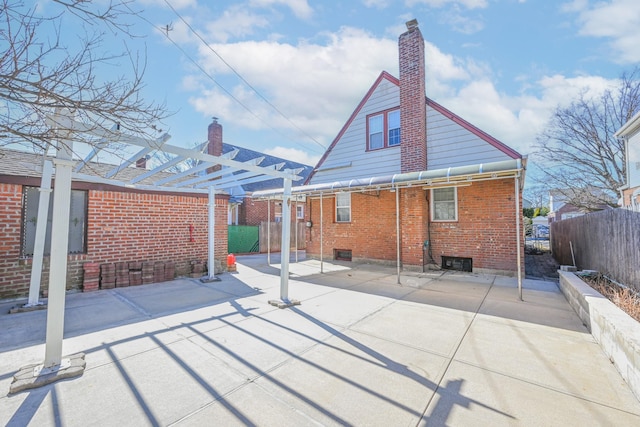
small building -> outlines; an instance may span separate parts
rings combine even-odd
[[[621,206],[627,209],[640,212],[640,111],[621,127],[615,134],[616,137],[625,141],[626,184],[619,189],[621,193]]]

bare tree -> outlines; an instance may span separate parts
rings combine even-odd
[[[624,184],[626,171],[624,143],[614,137],[614,133],[636,113],[640,110],[640,68],[636,67],[632,72],[623,74],[620,79],[618,85],[597,98],[591,98],[584,92],[566,108],[557,108],[546,128],[537,138],[537,155],[547,162],[542,168],[550,187],[562,194],[568,203],[587,210],[593,210],[604,204],[614,205],[618,197],[618,188]]]
[[[146,59],[131,51],[123,44],[122,53],[110,54],[102,45],[105,37],[123,36],[123,41],[135,36],[130,31],[139,11],[132,10],[132,0],[114,0],[110,2],[93,2],[85,0],[55,0],[47,5],[47,16],[41,15],[35,3],[26,4],[12,0],[0,0],[0,79],[0,147],[14,144],[29,145],[36,151],[46,150],[54,135],[45,122],[46,117],[61,109],[72,111],[76,119],[96,129],[111,129],[115,127],[140,136],[157,137],[157,127],[168,114],[163,105],[145,102],[141,95]],[[96,143],[88,133],[72,132],[70,136],[73,142]],[[80,34],[74,34],[72,39],[62,31],[69,27],[82,29]],[[110,75],[117,69],[119,75]],[[79,25],[70,26],[71,21]]]

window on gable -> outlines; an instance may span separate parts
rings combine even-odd
[[[369,148],[370,150],[382,148],[384,147],[383,129],[384,125],[384,116],[382,114],[378,115],[369,117]]]
[[[446,188],[431,189],[431,215],[432,221],[457,221],[457,189],[454,187],[450,187]]]
[[[336,222],[351,222],[351,193],[336,193]]]
[[[394,146],[400,144],[400,110],[395,110],[388,113],[388,146]]]
[[[397,109],[371,115],[367,119],[367,150],[374,150],[399,145],[401,141],[400,138],[400,110]]]
[[[69,243],[68,249],[69,253],[86,253],[87,205],[87,192],[79,190],[72,190],[71,195],[69,225]],[[39,189],[36,187],[25,187],[23,189],[23,203],[22,226],[23,231],[22,240],[22,256],[33,256],[35,243],[36,225],[38,213],[39,197]],[[46,231],[44,254],[49,256],[51,244],[51,233],[53,206],[53,191],[50,198]]]

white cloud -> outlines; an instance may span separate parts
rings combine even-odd
[[[408,7],[412,7],[419,4],[424,4],[428,6],[436,8],[444,6],[450,4],[457,5],[461,5],[469,9],[486,8],[488,4],[487,0],[406,0],[405,2]]]
[[[256,28],[265,28],[269,26],[269,21],[265,16],[254,13],[241,5],[234,5],[224,11],[221,16],[217,19],[208,23],[206,26],[208,34],[213,41],[223,43],[233,37],[243,37],[253,34]]]
[[[307,0],[250,0],[249,4],[252,6],[262,7],[266,7],[274,5],[283,5],[289,8],[293,12],[295,16],[301,19],[309,19],[313,14],[313,10],[308,4]]]
[[[390,0],[363,0],[362,2],[364,6],[371,8],[383,9],[389,6],[390,2]]]
[[[172,7],[178,10],[195,7],[197,6],[197,0],[168,0]],[[138,0],[141,4],[148,5],[153,5],[160,6],[165,8],[168,7],[165,0]]]
[[[307,165],[315,166],[319,160],[321,156],[319,155],[310,155],[309,153],[299,149],[276,146],[277,147],[270,148],[263,150],[264,153],[270,155],[296,162]]]
[[[210,88],[190,100],[197,110],[208,115],[215,114],[225,123],[255,130],[277,129],[294,141],[306,143],[302,148],[318,152],[319,147],[309,140],[308,134],[326,147],[331,142],[381,71],[386,70],[397,77],[397,43],[395,39],[377,38],[361,30],[346,27],[335,33],[325,33],[324,43],[301,42],[295,45],[273,41],[250,41],[213,46],[216,50],[271,102],[304,132],[294,127],[236,79],[226,87],[233,92],[234,96],[259,116],[259,120],[207,82],[201,83]],[[521,95],[508,95],[500,92],[493,81],[495,77],[487,64],[445,53],[432,43],[425,43],[427,95],[453,112],[523,154],[532,152],[535,136],[541,132],[557,105],[566,105],[582,91],[586,90],[588,95],[596,96],[612,86],[612,81],[594,76],[569,77],[560,75],[551,75],[534,82],[524,81]],[[219,79],[232,77],[228,69],[203,48],[200,53],[203,66]]]
[[[363,31],[344,27],[338,33],[324,33],[325,44],[316,44],[304,42],[294,45],[272,41],[250,41],[227,44],[213,45],[214,49],[265,97],[297,125],[326,146],[337,133],[344,122],[379,74],[384,69],[397,76],[397,42],[386,39],[378,39]],[[220,90],[215,88],[193,99],[194,106],[200,111],[207,112],[214,111],[227,122],[232,122],[256,129],[267,127],[236,103],[220,102]],[[234,77],[234,82],[225,87],[266,122],[275,127],[291,130],[292,125],[274,111],[246,87],[242,85]],[[218,79],[232,77],[229,69],[207,50],[203,48],[200,53],[203,66]]]
[[[608,38],[613,51],[614,58],[617,62],[626,63],[635,63],[640,62],[640,51],[638,47],[640,43],[640,15],[637,0],[612,0],[608,2],[598,2],[592,5],[583,0],[577,0],[564,6],[564,11],[578,13],[578,21],[580,25],[579,34],[584,36]]]

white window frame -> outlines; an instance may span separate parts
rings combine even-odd
[[[386,146],[391,147],[397,146],[401,144],[400,131],[401,127],[400,118],[400,110],[399,109],[395,110],[392,110],[386,113],[386,120],[387,126],[386,134],[387,138],[386,142]],[[390,128],[390,116],[396,113],[398,114],[398,122],[397,127]],[[391,131],[397,129],[398,129],[398,143],[394,144],[391,144],[391,134],[390,136]]]
[[[304,205],[296,205],[296,218],[299,219],[304,219]]]
[[[335,219],[337,223],[347,223],[351,222],[351,193],[337,193],[335,199]],[[348,211],[348,220],[340,220],[338,213],[340,209]],[[339,199],[343,198],[342,203],[346,200],[348,204],[340,204]]]
[[[376,150],[381,149],[385,147],[385,117],[384,113],[372,115],[367,118],[367,135],[368,133],[367,142],[367,150]],[[372,137],[377,134],[380,138],[379,145],[372,146]],[[376,122],[381,119],[380,128],[378,128],[373,126],[374,119]]]
[[[400,129],[400,123],[398,123],[398,127],[390,128],[389,125],[389,116],[396,113],[400,114],[399,108],[396,108],[387,110],[367,115],[366,120],[366,136],[367,134],[366,147],[366,151],[374,151],[387,148],[400,146],[402,141],[396,144],[389,145],[389,134],[391,130]],[[371,143],[372,139],[372,135],[379,135],[382,139],[381,144],[379,144],[374,147]],[[371,121],[375,119],[382,119],[382,129],[374,128]],[[399,115],[397,119],[400,119]],[[371,131],[375,130],[375,132]]]
[[[430,200],[430,214],[432,222],[458,222],[458,204],[457,187],[443,187],[441,188],[435,188],[431,189]],[[439,190],[449,190],[453,188],[453,193],[454,213],[454,218],[438,219],[436,217],[436,203],[451,203],[451,201],[443,201],[435,202],[435,193]]]

